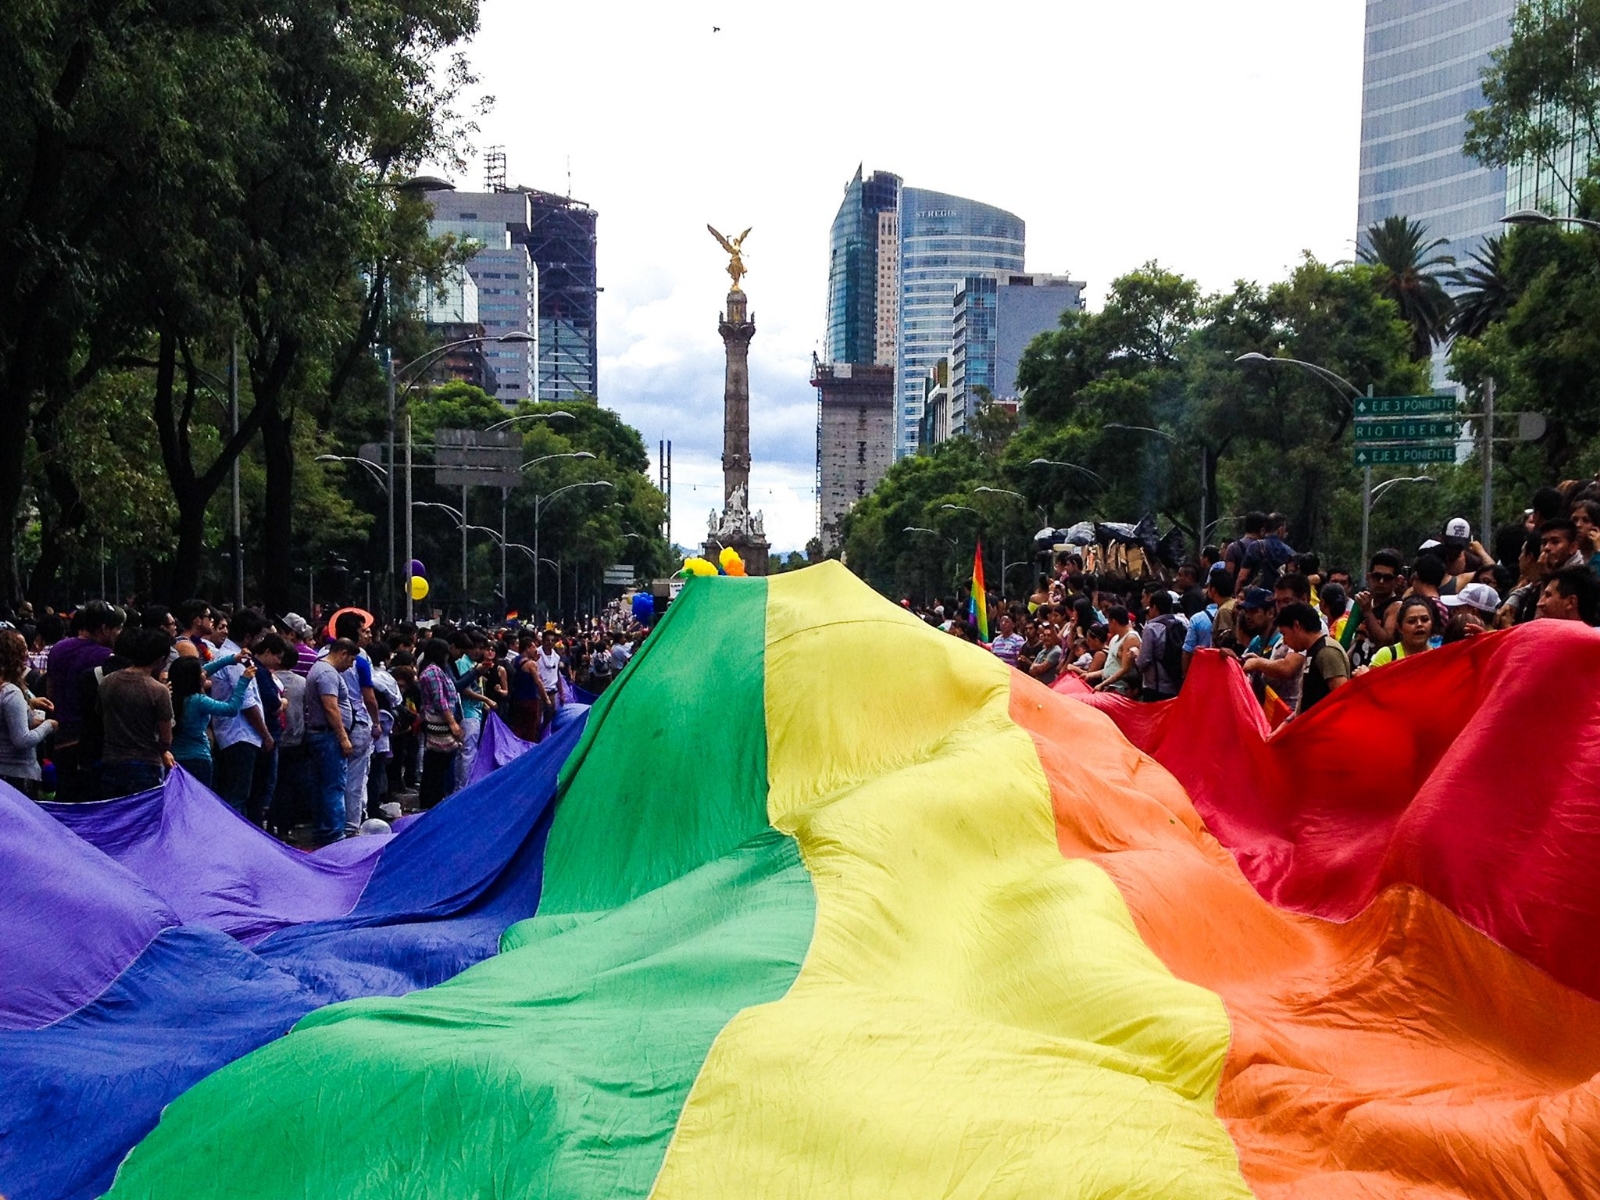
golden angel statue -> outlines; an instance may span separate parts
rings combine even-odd
[[[741,251],[743,242],[751,231],[750,227],[736,237],[728,238],[708,224],[707,229],[730,255],[730,259],[727,269],[733,281],[733,291],[740,291],[739,281],[747,272],[743,263]]]

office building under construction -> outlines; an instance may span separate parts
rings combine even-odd
[[[539,273],[539,334],[538,395],[540,400],[561,402],[598,395],[596,209],[571,198],[529,188],[518,188],[530,197],[531,219],[528,233],[521,238]]]

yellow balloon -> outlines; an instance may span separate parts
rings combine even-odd
[[[419,576],[412,576],[410,583],[410,594],[413,601],[423,601],[429,594],[429,584],[426,578]]]

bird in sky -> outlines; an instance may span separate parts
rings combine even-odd
[[[719,26],[713,26],[713,33],[720,32],[722,28]]]

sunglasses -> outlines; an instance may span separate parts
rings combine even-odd
[[[1369,572],[1369,579],[1375,582],[1387,582],[1396,580],[1398,577],[1395,573],[1389,572],[1382,573],[1374,572]]]

